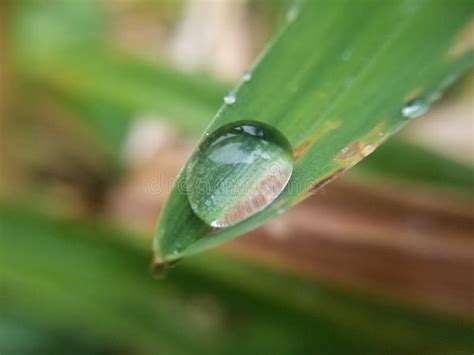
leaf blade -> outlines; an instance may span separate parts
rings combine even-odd
[[[251,82],[241,84],[237,91],[237,102],[231,106],[223,106],[206,131],[211,132],[222,125],[242,119],[251,119],[271,124],[284,133],[292,145],[297,159],[291,183],[296,184],[296,188],[287,188],[270,207],[235,226],[219,230],[213,230],[197,218],[191,210],[185,193],[174,188],[161,216],[154,243],[154,249],[158,261],[177,258],[199,252],[252,229],[267,219],[307,197],[310,190],[323,180],[330,179],[353,166],[404,125],[406,121],[401,114],[402,107],[410,99],[421,96],[430,102],[472,65],[473,50],[462,56],[453,57],[448,54],[470,17],[467,10],[471,6],[466,0],[452,4],[443,0],[429,2],[420,0],[405,3],[368,1],[358,2],[342,2],[314,1],[304,2],[298,18],[287,26],[255,68]],[[175,185],[179,185],[184,177],[181,173]],[[314,51],[313,43],[322,49]],[[344,154],[344,149],[348,149],[350,154]]]

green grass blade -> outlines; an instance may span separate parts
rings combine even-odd
[[[294,149],[296,162],[290,185],[269,208],[234,226],[215,231],[195,216],[184,192],[174,188],[161,216],[154,243],[157,262],[175,259],[201,251],[254,228],[272,216],[290,207],[303,199],[322,181],[338,175],[353,166],[406,123],[401,111],[405,104],[415,97],[421,97],[430,102],[472,65],[473,55],[471,48],[464,48],[459,41],[471,27],[469,23],[473,6],[471,1],[424,0],[406,1],[303,1],[296,18],[286,26],[253,70],[252,80],[241,84],[236,91],[237,102],[230,106],[223,106],[208,128],[208,133],[228,123],[245,119],[261,121],[276,127],[287,137]],[[181,173],[175,186],[182,186],[185,176]]]
[[[121,233],[102,226],[55,218],[18,206],[14,207],[0,203],[0,265],[2,286],[0,309],[2,315],[31,322],[41,329],[59,330],[81,344],[101,344],[114,346],[119,353],[152,354],[158,349],[165,354],[306,354],[314,352],[328,354],[429,354],[468,353],[472,348],[471,321],[429,313],[366,296],[353,294],[298,277],[273,271],[233,257],[209,253],[185,262],[164,280],[156,282],[150,275],[146,248],[139,248]]]

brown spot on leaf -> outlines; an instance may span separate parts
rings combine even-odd
[[[448,51],[448,58],[454,58],[458,57],[467,52],[474,49],[474,19],[471,19],[459,32],[456,36],[455,41]]]
[[[350,144],[342,149],[340,153],[338,154],[337,159],[343,160],[354,156],[359,154],[362,150],[363,149],[362,145],[360,141],[355,141]]]
[[[310,194],[315,194],[330,183],[343,174],[346,170],[345,168],[340,168],[335,172],[323,179],[318,181],[309,191]]]
[[[309,140],[306,140],[296,146],[293,151],[293,154],[294,160],[297,160],[304,154],[306,150],[310,147],[311,143]]]

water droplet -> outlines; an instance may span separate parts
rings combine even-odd
[[[350,145],[341,149],[340,153],[338,156],[339,159],[344,159],[353,156],[357,151],[354,145]]]
[[[298,17],[299,13],[299,7],[297,3],[295,2],[289,6],[289,7],[286,13],[286,19],[288,22],[292,22]]]
[[[421,116],[428,111],[429,106],[424,99],[418,98],[412,100],[405,104],[405,105],[402,109],[402,114],[405,118],[410,119],[416,118]]]
[[[225,104],[230,105],[234,104],[236,101],[236,97],[234,93],[228,93],[224,98],[224,100]]]
[[[236,224],[264,209],[280,194],[287,184],[291,176],[293,168],[293,156],[291,147],[284,135],[275,128],[263,123],[254,121],[240,121],[229,124],[218,129],[202,141],[199,147],[189,161],[186,170],[186,182],[187,194],[191,207],[198,217],[211,226],[220,228]]]
[[[362,154],[365,158],[366,157],[372,153],[374,152],[375,148],[376,147],[372,144],[367,144],[362,150]]]
[[[250,71],[246,71],[242,77],[243,82],[247,82],[251,81],[252,77],[252,73]]]
[[[341,154],[348,155],[351,151],[350,147],[348,146],[345,147],[341,149]]]

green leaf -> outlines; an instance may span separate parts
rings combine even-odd
[[[296,161],[290,184],[271,206],[237,225],[216,230],[207,225],[192,212],[186,193],[177,187],[182,186],[185,176],[181,173],[161,216],[154,243],[156,262],[161,263],[199,252],[252,229],[274,215],[301,201],[322,181],[336,177],[369,154],[386,139],[401,128],[408,121],[402,114],[403,107],[412,99],[419,98],[428,105],[454,81],[472,65],[473,51],[460,42],[470,28],[470,21],[473,5],[471,1],[423,0],[397,1],[303,1],[296,18],[288,23],[252,71],[252,81],[243,81],[236,91],[236,103],[223,106],[205,132],[209,133],[231,122],[250,119],[263,122],[280,130],[292,145]]]
[[[101,344],[118,350],[112,352],[138,354],[155,354],[157,349],[166,354],[306,354],[316,352],[326,354],[431,354],[468,353],[472,348],[472,322],[453,317],[430,313],[364,295],[355,294],[292,275],[271,270],[228,255],[209,253],[185,262],[164,280],[154,281],[150,275],[146,248],[131,242],[136,239],[104,226],[52,217],[24,207],[0,204],[0,264],[2,287],[0,298],[1,319],[17,319],[27,321],[45,333],[49,328],[57,338],[59,331],[77,344]],[[11,346],[24,351],[24,343]],[[24,341],[32,341],[28,334],[23,334]]]

